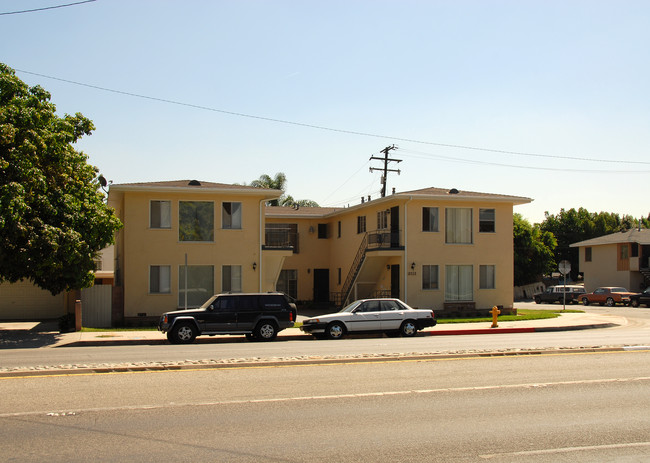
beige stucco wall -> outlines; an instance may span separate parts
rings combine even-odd
[[[445,301],[445,265],[472,265],[474,276],[474,299],[477,308],[489,308],[497,304],[510,309],[513,304],[513,245],[512,204],[500,202],[475,202],[415,200],[397,196],[356,206],[319,219],[293,217],[267,218],[268,223],[297,223],[300,242],[300,252],[286,258],[283,269],[296,269],[298,273],[298,300],[311,300],[313,293],[313,268],[328,268],[330,276],[329,288],[331,292],[341,291],[364,234],[357,234],[357,216],[366,216],[366,231],[371,232],[377,230],[377,212],[399,206],[399,230],[404,251],[368,251],[364,268],[357,281],[358,288],[357,293],[360,297],[367,297],[372,291],[383,290],[389,291],[391,287],[391,272],[388,266],[399,265],[401,270],[400,297],[414,307],[440,309]],[[473,233],[473,244],[445,244],[445,207],[472,207]],[[439,207],[440,224],[438,232],[422,232],[422,207]],[[439,290],[422,290],[422,265],[439,265]],[[496,213],[495,233],[479,233],[479,208],[494,208]],[[479,265],[496,265],[496,289],[479,289]],[[329,236],[327,240],[317,238],[318,223],[329,223]],[[338,236],[338,225],[341,221],[341,237]],[[337,280],[339,267],[341,271],[341,281]],[[415,271],[410,269],[412,262],[416,263]],[[387,223],[390,229],[390,215]]]
[[[179,308],[179,275],[181,266],[185,265],[185,255],[189,265],[208,265],[214,267],[214,293],[222,291],[222,265],[242,265],[242,290],[246,292],[260,291],[260,270],[263,271],[260,258],[260,198],[253,196],[247,197],[239,195],[194,193],[125,191],[114,194],[111,203],[125,225],[118,237],[116,252],[118,257],[119,277],[118,285],[124,285],[124,317],[135,317],[142,313],[151,316]],[[214,205],[214,242],[179,242],[179,201],[211,201]],[[149,269],[151,265],[171,265],[171,294],[149,294]],[[171,229],[150,229],[149,224],[150,200],[171,201]],[[242,229],[222,229],[222,202],[242,202]],[[257,268],[253,269],[254,262]]]
[[[0,320],[39,320],[54,319],[62,316],[66,314],[66,296],[64,292],[54,296],[48,291],[42,289],[27,280],[15,283],[5,283],[0,285]]]
[[[617,270],[617,264],[618,244],[607,244],[603,245],[592,246],[592,258],[591,262],[585,262],[585,247],[579,247],[579,264],[580,270],[584,275],[585,291],[590,292],[599,287],[604,286],[620,286],[634,292],[640,290],[643,286],[643,276],[637,271],[633,271],[625,270],[621,271]]]

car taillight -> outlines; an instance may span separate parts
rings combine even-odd
[[[168,319],[167,315],[164,315],[163,318],[163,323],[168,323]]]
[[[290,314],[289,321],[294,321],[294,315],[293,311],[290,311]]]
[[[433,319],[434,318],[435,320],[435,315],[434,311],[431,311],[431,315]]]

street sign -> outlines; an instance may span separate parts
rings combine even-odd
[[[563,275],[567,275],[571,270],[571,265],[569,261],[567,260],[562,260],[559,264],[559,270]]]

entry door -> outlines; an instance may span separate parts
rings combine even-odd
[[[314,293],[313,298],[314,302],[329,302],[329,269],[314,269]]]
[[[398,264],[391,264],[391,297],[400,299],[400,278],[401,280],[400,265]]]

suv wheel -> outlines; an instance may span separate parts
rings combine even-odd
[[[630,306],[634,307],[635,308],[639,307],[640,305],[639,299],[632,299],[630,302]]]
[[[193,342],[198,334],[198,331],[194,324],[189,322],[180,322],[174,326],[171,332],[171,338],[172,342],[176,344],[188,344]]]
[[[540,304],[541,303],[541,299],[540,297],[536,297],[535,296],[534,301],[536,304]]]
[[[278,330],[276,326],[273,322],[269,321],[261,321],[256,327],[253,334],[256,340],[267,341],[273,340],[277,335]]]

